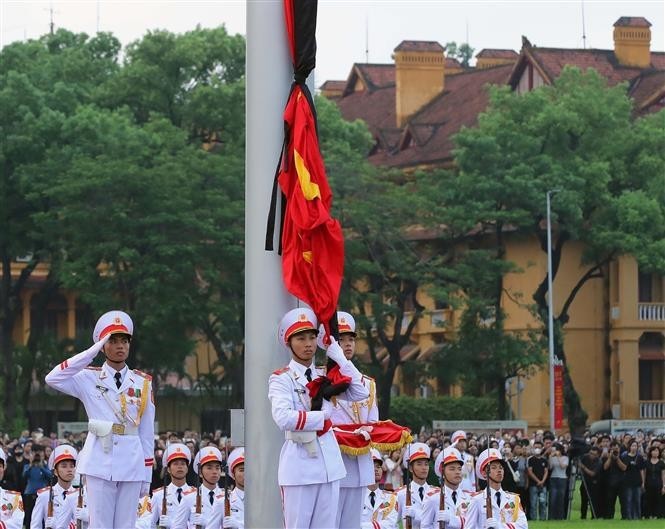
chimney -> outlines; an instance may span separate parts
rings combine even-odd
[[[397,127],[402,127],[413,114],[443,91],[445,64],[444,49],[438,42],[430,41],[404,41],[395,48],[393,57],[395,62],[396,92],[396,115]]]
[[[519,58],[519,54],[511,49],[484,49],[476,55],[476,68],[480,69],[484,69],[496,66],[516,63]]]
[[[614,53],[619,63],[624,66],[647,68],[651,65],[650,47],[651,33],[650,29],[651,23],[643,17],[621,17],[614,23]]]

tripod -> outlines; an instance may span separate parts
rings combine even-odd
[[[568,496],[567,519],[570,519],[573,499],[574,492],[577,484],[578,478],[582,480],[582,486],[587,496],[591,512],[592,518],[596,519],[597,517],[593,501],[594,497],[591,495],[585,474],[583,469],[580,468],[581,461],[581,457],[577,456],[572,461],[570,477],[568,483]]]

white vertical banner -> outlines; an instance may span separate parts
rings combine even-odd
[[[267,396],[269,375],[276,369],[287,364],[289,360],[283,348],[278,347],[277,326],[283,314],[296,306],[296,300],[285,291],[282,278],[281,257],[275,252],[264,251],[266,226],[275,171],[283,141],[283,110],[286,103],[292,79],[292,66],[288,51],[283,4],[282,0],[247,0],[246,87],[245,282],[245,464],[246,485],[245,506],[245,527],[273,529],[283,526],[281,499],[277,479],[279,456],[284,437],[272,420],[270,404]],[[279,227],[275,226],[275,237],[279,236]]]

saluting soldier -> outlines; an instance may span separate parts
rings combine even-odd
[[[70,520],[62,513],[66,510],[66,499],[69,492],[73,490],[71,485],[76,473],[76,465],[77,451],[70,445],[58,445],[52,452],[48,461],[48,466],[55,474],[57,481],[54,485],[45,487],[37,491],[37,497],[31,518],[30,529],[58,529],[67,528]],[[52,514],[48,517],[49,503],[52,499]]]
[[[354,529],[358,527],[360,522],[359,518],[366,487],[374,483],[374,470],[370,453],[358,455],[350,455],[342,451],[342,458],[346,471],[346,476],[340,481],[340,491],[336,527],[343,529]],[[347,401],[336,398],[332,400],[333,404],[331,419],[333,426],[352,423],[360,424],[378,421],[379,417],[376,401],[376,387],[373,379],[362,375],[361,381],[369,393],[369,397],[361,401]],[[350,313],[339,311],[337,313],[339,336],[339,343],[346,359],[351,361],[355,353],[356,327],[355,321]]]
[[[24,513],[21,493],[14,491],[6,490],[0,487],[0,529],[23,529]],[[0,447],[0,482],[4,476],[7,458],[4,451]]]
[[[133,507],[149,492],[153,464],[154,420],[155,411],[150,376],[137,370],[130,370],[126,364],[133,332],[133,322],[125,312],[114,310],[102,315],[95,326],[92,347],[60,363],[45,378],[49,386],[81,400],[88,416],[88,435],[78,460],[79,472],[85,476],[88,495],[89,525],[90,529],[107,529],[111,528],[134,529],[137,513]],[[97,368],[88,366],[101,350],[105,356],[104,364]]]
[[[422,516],[423,505],[426,497],[432,488],[426,481],[429,471],[430,449],[425,443],[417,442],[407,446],[404,456],[404,463],[408,466],[411,476],[411,482],[399,488],[397,492],[398,500],[398,508],[403,525],[405,524],[405,517],[411,517],[412,529],[420,529],[420,523]],[[407,486],[410,490],[411,506],[406,505],[407,493]]]
[[[197,526],[203,528],[209,526],[212,512],[215,503],[223,500],[223,491],[218,485],[221,475],[221,467],[223,460],[221,452],[215,446],[208,446],[201,449],[195,456],[193,466],[201,478],[200,493],[200,512],[197,512],[197,488],[191,489],[184,494],[182,500],[176,510],[175,516],[172,520],[171,529],[185,529]]]
[[[449,446],[439,453],[435,462],[435,472],[442,482],[445,505],[444,509],[440,509],[441,489],[435,488],[429,492],[424,503],[420,529],[439,529],[440,522],[445,523],[446,529],[462,529],[466,526],[465,521],[466,514],[473,491],[464,491],[461,486],[464,460],[460,452],[454,446]]]
[[[152,491],[152,497],[150,501],[150,509],[145,510],[140,518],[148,518],[147,527],[153,528],[157,527],[170,528],[175,517],[177,510],[186,494],[196,489],[185,481],[191,460],[191,453],[189,448],[181,443],[170,443],[164,452],[162,458],[162,468],[170,475],[171,481],[166,487],[160,487]],[[164,504],[164,494],[166,494],[166,513],[162,512]]]
[[[239,447],[232,450],[228,457],[228,470],[235,482],[235,487],[229,492],[230,512],[229,516],[225,516],[225,501],[215,502],[210,520],[208,524],[209,529],[218,529],[221,527],[225,529],[244,529],[244,468],[245,454],[244,447]]]
[[[487,480],[488,486],[482,491],[475,493],[471,500],[466,519],[470,528],[485,529],[528,529],[528,523],[524,512],[522,508],[519,495],[504,491],[500,486],[505,474],[504,462],[501,453],[496,448],[490,448],[483,451],[478,457],[476,468],[477,475]],[[491,505],[491,515],[487,517],[487,506],[488,494]]]
[[[373,462],[374,476],[374,483],[365,488],[363,492],[364,498],[362,509],[360,529],[397,529],[398,518],[397,501],[397,495],[393,492],[383,490],[378,486],[383,474],[383,459],[379,451],[375,449],[371,449],[371,457]]]
[[[324,398],[320,410],[313,410],[308,385],[327,375],[325,369],[316,367],[313,359],[317,348],[318,322],[312,310],[299,307],[288,312],[281,320],[278,333],[280,342],[291,354],[291,361],[287,366],[274,372],[269,379],[269,397],[274,421],[285,434],[286,439],[281,451],[278,472],[278,481],[282,492],[285,529],[334,528],[336,523],[340,481],[346,473],[337,441],[331,427],[332,403]],[[342,400],[357,401],[368,399],[369,393],[361,380],[362,375],[346,357],[338,343],[333,340],[327,349],[327,356],[337,363],[341,376],[349,378],[348,388],[335,398]]]

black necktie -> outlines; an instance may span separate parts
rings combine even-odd
[[[121,374],[120,372],[116,372],[116,373],[114,376],[116,383],[117,388],[119,389],[121,385]]]
[[[311,368],[307,368],[305,372],[305,375],[309,383],[310,382],[312,381],[312,377],[311,375],[312,373]]]
[[[497,491],[495,494],[497,506],[500,507],[501,507],[501,501],[500,503],[501,496],[500,491]]]
[[[209,493],[209,499],[210,505],[213,505],[214,501],[214,492],[212,489]]]
[[[177,492],[177,499],[178,503],[180,503],[182,498],[182,488],[178,488],[176,492]]]
[[[418,490],[420,499],[422,502],[424,498],[424,487],[422,486],[420,486]]]
[[[372,491],[370,493],[370,503],[372,508],[376,507],[375,506],[375,493],[376,492]]]
[[[457,499],[457,495],[456,491],[453,491],[452,494],[452,499],[454,504],[456,504]]]
[[[63,500],[66,500],[67,492],[68,491],[63,491]]]

